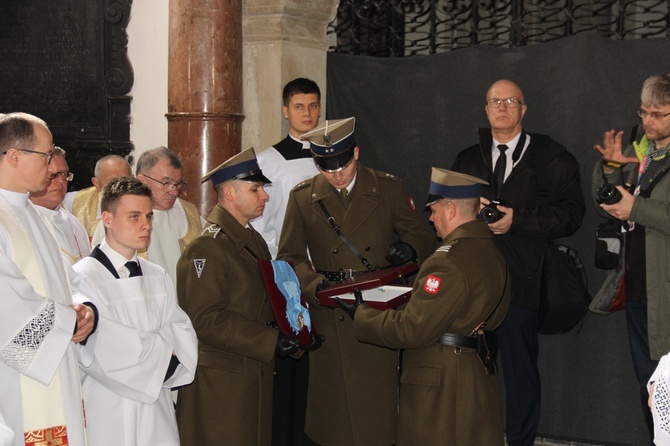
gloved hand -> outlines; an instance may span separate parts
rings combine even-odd
[[[285,334],[280,331],[277,339],[275,351],[278,356],[283,357],[291,355],[298,351],[300,345],[298,341],[292,337]]]
[[[394,266],[402,265],[413,261],[417,258],[417,254],[414,248],[408,243],[399,240],[389,245],[385,259]]]
[[[357,287],[354,291],[355,301],[353,304],[349,304],[343,301],[338,297],[333,298],[337,303],[344,311],[348,313],[352,320],[354,319],[356,310],[361,303],[363,303],[362,294],[360,290]]]
[[[316,350],[321,347],[322,344],[325,339],[322,335],[311,333],[311,340],[310,344],[304,346],[300,346],[301,349],[308,352]]]

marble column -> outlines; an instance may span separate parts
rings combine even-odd
[[[216,195],[210,184],[200,184],[200,177],[241,150],[241,125],[244,118],[242,96],[242,26],[243,0],[170,0],[168,82],[168,147],[179,154],[184,163],[184,179],[189,185],[183,198],[195,204],[203,216],[207,216],[216,202]]]

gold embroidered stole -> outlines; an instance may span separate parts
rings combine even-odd
[[[29,438],[38,438],[46,435],[57,436],[61,442],[52,444],[68,445],[63,399],[60,375],[58,369],[50,384],[46,386],[22,374],[20,376],[24,428],[27,445]],[[46,287],[41,274],[33,241],[19,221],[11,214],[0,210],[0,223],[7,232],[11,249],[12,259],[30,283],[35,292],[40,295],[46,296]],[[36,209],[34,210],[38,217],[46,221]],[[11,208],[6,202],[2,204]]]
[[[98,217],[99,199],[99,191],[94,187],[89,187],[78,192],[75,196],[72,208],[72,212],[75,216],[82,224],[88,233],[89,241],[93,236],[99,221]]]

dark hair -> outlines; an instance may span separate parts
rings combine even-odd
[[[40,125],[48,130],[46,123],[41,119],[30,114],[17,112],[18,113],[0,114],[0,154],[12,148],[33,149],[37,143],[34,128],[35,125]]]
[[[151,190],[143,183],[135,178],[125,177],[120,177],[109,181],[101,190],[101,199],[100,204],[101,212],[107,211],[112,213],[116,212],[120,198],[126,195],[132,195],[145,196],[151,199]]]
[[[147,171],[153,167],[163,158],[167,159],[171,167],[178,169],[183,169],[183,163],[176,154],[165,146],[160,146],[156,148],[146,151],[140,155],[136,165],[136,175]]]
[[[284,106],[288,106],[291,97],[296,94],[317,94],[319,103],[321,100],[321,95],[320,90],[316,82],[306,78],[296,78],[285,85],[282,95]]]

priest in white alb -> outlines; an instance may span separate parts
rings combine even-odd
[[[52,136],[44,121],[34,116],[22,113],[0,114],[0,411],[8,428],[14,433],[12,446],[57,445],[86,446],[86,439],[79,374],[75,344],[86,340],[95,326],[95,313],[90,303],[81,304],[87,297],[77,294],[72,286],[74,273],[63,260],[50,223],[42,217],[29,200],[29,194],[44,190],[55,169],[51,163],[54,153]]]
[[[137,179],[124,177],[115,179],[106,184],[101,191],[101,221],[107,234],[99,247],[94,248],[90,256],[79,261],[74,267],[97,292],[98,298],[94,300],[100,316],[97,330],[82,349],[83,392],[86,409],[89,443],[95,446],[179,446],[179,439],[170,388],[190,384],[194,379],[197,362],[197,338],[189,317],[178,307],[174,285],[164,268],[136,256],[138,250],[147,248],[150,238],[153,214],[150,189]]]

